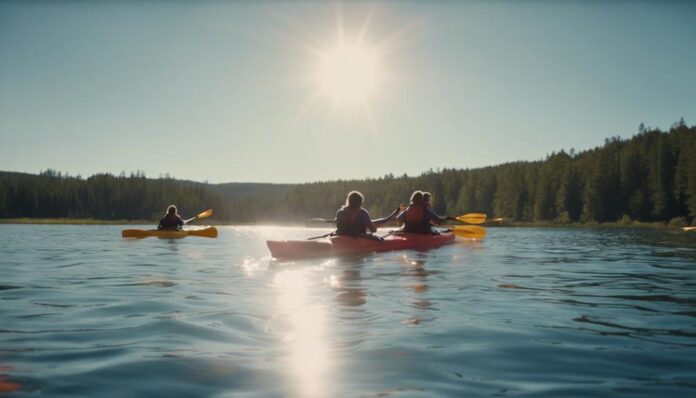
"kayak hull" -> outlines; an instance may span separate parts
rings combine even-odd
[[[295,259],[353,255],[400,250],[425,250],[442,246],[454,242],[455,236],[452,232],[444,232],[438,235],[407,233],[394,233],[380,240],[370,238],[339,235],[320,241],[297,240],[267,241],[267,245],[271,253],[272,257],[280,259]]]
[[[272,257],[280,259],[312,258],[321,257],[328,257],[333,255],[333,248],[330,242],[326,241],[310,241],[306,240],[302,241],[298,240],[285,240],[281,241],[266,241],[268,247],[271,252]]]
[[[138,239],[150,237],[156,237],[166,239],[177,239],[189,236],[195,236],[212,238],[216,238],[218,234],[216,227],[208,227],[208,228],[193,230],[151,230],[127,229],[122,231],[122,238],[133,238]]]

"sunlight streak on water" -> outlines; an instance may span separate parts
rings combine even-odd
[[[249,257],[245,257],[243,262],[241,266],[244,272],[248,276],[252,276],[258,271],[267,268],[261,261]]]
[[[289,384],[295,386],[300,397],[319,397],[330,396],[327,390],[332,371],[332,366],[326,328],[327,320],[324,306],[312,301],[310,291],[310,280],[306,270],[286,270],[277,273],[274,279],[274,285],[279,291],[278,306],[282,314],[288,318],[289,324],[289,330],[283,339],[289,350],[288,369],[295,380]]]

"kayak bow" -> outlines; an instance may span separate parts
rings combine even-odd
[[[209,227],[204,229],[190,230],[151,230],[127,229],[122,231],[122,237],[125,238],[138,238],[137,239],[149,237],[156,237],[168,239],[173,239],[182,238],[188,236],[197,236],[201,237],[216,238],[218,235],[218,230],[214,227]]]

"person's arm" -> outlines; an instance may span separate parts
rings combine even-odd
[[[367,210],[363,209],[362,209],[359,214],[357,218],[359,223],[363,223],[369,231],[373,233],[376,232],[377,228],[371,219]]]
[[[181,217],[179,217],[181,216],[177,217],[177,225],[180,230],[183,227],[184,223]]]
[[[400,209],[398,206],[391,214],[386,217],[380,218],[381,219],[372,220],[372,223],[376,226],[381,226],[385,224],[387,222],[395,218],[398,213],[399,213]]]
[[[396,220],[401,222],[402,221],[404,220],[406,215],[406,210],[409,208],[407,207],[406,209],[402,210],[395,218]]]
[[[342,209],[344,208],[339,208],[336,212],[333,220],[327,220],[327,222],[332,222],[337,223],[341,216],[344,210]]]
[[[431,222],[435,224],[435,225],[439,225],[451,218],[445,216],[443,217],[434,212],[431,208],[427,208],[426,211],[428,214]]]
[[[396,221],[398,226],[401,227],[404,225],[404,222],[408,208],[408,206],[401,204],[400,207],[400,212],[395,218]]]
[[[377,228],[375,224],[370,220],[367,224],[367,228],[370,232],[375,233],[377,230]]]

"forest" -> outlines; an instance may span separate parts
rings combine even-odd
[[[520,161],[482,168],[430,170],[418,176],[396,176],[388,174],[380,178],[357,180],[341,180],[300,184],[257,184],[241,183],[211,184],[165,178],[147,178],[141,171],[127,175],[97,174],[87,178],[66,175],[52,169],[38,174],[0,172],[0,218],[91,218],[105,220],[156,220],[170,203],[176,204],[185,218],[207,208],[215,209],[214,221],[249,224],[254,223],[292,224],[304,223],[311,217],[332,218],[350,190],[360,190],[366,197],[364,205],[375,218],[388,214],[401,203],[406,203],[411,192],[417,189],[432,192],[434,211],[444,215],[455,215],[471,212],[482,212],[514,222],[548,222],[557,224],[621,222],[669,222],[682,225],[693,222],[696,215],[696,125],[688,126],[681,119],[667,131],[640,126],[637,134],[629,139],[612,137],[605,140],[604,145],[577,153],[573,150],[552,153],[538,161]]]

